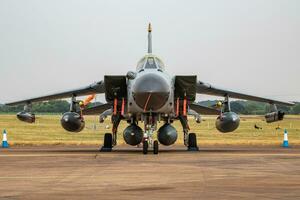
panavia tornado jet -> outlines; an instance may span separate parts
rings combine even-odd
[[[7,105],[25,104],[23,111],[17,114],[17,118],[23,121],[31,123],[35,122],[35,115],[31,112],[32,103],[42,101],[46,101],[54,99],[71,98],[70,108],[69,112],[64,113],[61,119],[61,124],[64,129],[71,132],[80,132],[85,126],[84,115],[99,115],[101,124],[107,116],[111,116],[112,128],[111,133],[104,134],[104,143],[101,149],[103,151],[111,151],[113,147],[117,145],[117,137],[118,127],[121,120],[125,120],[128,124],[127,128],[123,132],[123,137],[126,143],[133,146],[142,144],[144,154],[148,154],[148,149],[153,149],[153,154],[158,154],[159,148],[159,144],[164,145],[171,145],[176,142],[178,133],[172,124],[175,120],[180,120],[183,129],[184,143],[189,151],[198,150],[196,134],[189,132],[188,115],[192,115],[199,124],[201,121],[201,114],[217,115],[215,126],[221,133],[231,132],[238,128],[240,121],[239,116],[235,113],[231,111],[229,98],[234,98],[250,100],[268,103],[272,105],[273,111],[265,115],[266,122],[274,122],[283,119],[284,113],[276,108],[276,104],[287,105],[293,105],[293,103],[280,101],[236,92],[219,88],[198,80],[196,75],[182,76],[170,76],[166,71],[165,66],[161,59],[152,53],[152,33],[151,24],[149,24],[148,31],[148,52],[138,63],[135,71],[129,71],[126,75],[112,76],[108,75],[104,76],[104,80],[99,81],[86,87],[59,93],[8,103]],[[219,108],[207,107],[194,103],[197,94],[220,96],[224,97],[224,101],[218,103]],[[105,93],[106,103],[94,106],[87,106],[96,95]],[[85,100],[81,101],[76,99],[79,96],[88,96]],[[157,133],[157,140],[152,139],[155,133]],[[140,121],[143,125],[143,130],[138,124]],[[162,126],[158,127],[158,122],[163,122]]]

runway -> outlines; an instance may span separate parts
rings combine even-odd
[[[142,155],[141,150],[133,147],[123,146],[116,148],[113,152],[105,153],[97,151],[97,147],[17,147],[0,150],[0,199],[127,199],[255,199],[300,199],[300,151],[298,147],[286,149],[278,147],[271,148],[253,147],[236,147],[200,148],[200,152],[187,152],[181,145],[170,148],[163,148],[159,155],[153,155],[150,151],[148,155]]]

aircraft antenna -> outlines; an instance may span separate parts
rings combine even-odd
[[[152,52],[152,33],[151,35],[152,30],[151,23],[149,23],[148,28],[148,53],[151,54]]]

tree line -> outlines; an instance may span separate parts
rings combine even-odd
[[[231,110],[239,114],[252,115],[262,115],[266,113],[270,112],[271,109],[269,104],[251,101],[235,100],[237,101],[231,101],[230,106],[231,104]],[[32,112],[39,113],[63,113],[69,111],[70,107],[70,103],[65,100],[53,100],[51,101],[35,103],[32,106]],[[288,114],[300,114],[300,104],[299,102],[292,106],[277,106],[279,110],[281,110]],[[19,112],[23,110],[23,105],[13,106],[0,105],[0,113],[15,113]],[[210,100],[206,101],[202,101],[198,102],[198,104],[210,107],[214,107],[218,101],[216,100]],[[98,102],[93,102],[89,106],[101,104]]]

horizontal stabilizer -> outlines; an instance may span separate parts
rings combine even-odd
[[[99,115],[105,111],[111,108],[113,106],[110,104],[106,104],[108,103],[100,105],[99,105],[87,108],[83,110],[82,109],[82,114],[85,115],[94,115],[98,114]]]
[[[220,110],[215,109],[204,106],[198,104],[192,103],[194,104],[190,104],[189,107],[191,109],[195,111],[200,114],[209,115],[216,115],[220,114]]]

